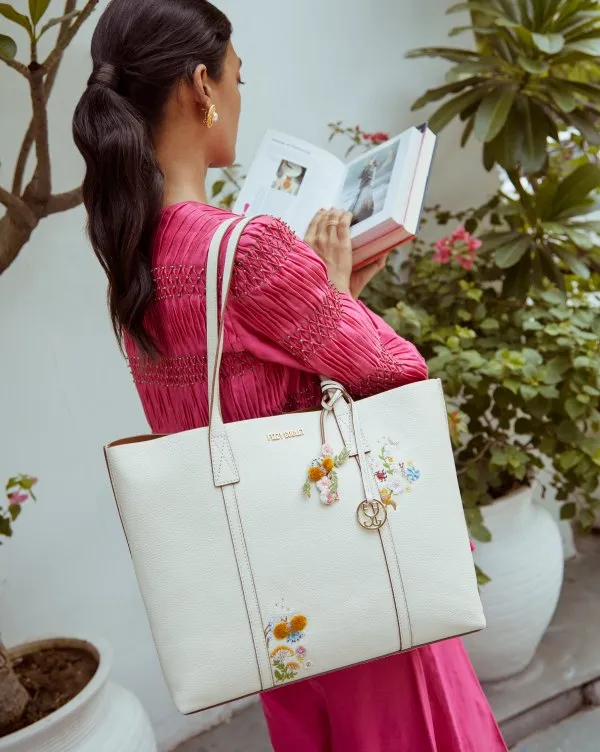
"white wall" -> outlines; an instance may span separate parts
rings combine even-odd
[[[0,479],[18,471],[40,476],[38,505],[27,508],[18,523],[15,538],[0,550],[0,624],[8,644],[51,633],[105,635],[116,649],[115,677],[142,697],[164,749],[216,717],[214,712],[188,720],[178,716],[164,687],[105,472],[101,448],[106,441],[148,429],[128,373],[111,333],[105,309],[105,282],[83,233],[84,214],[81,209],[45,220],[15,264],[0,279],[1,426]],[[265,128],[271,125],[325,145],[328,121],[338,119],[370,129],[397,131],[422,117],[409,113],[409,105],[424,89],[441,81],[445,65],[437,62],[404,60],[404,51],[418,45],[441,43],[450,24],[443,14],[444,0],[377,0],[350,4],[345,0],[305,0],[299,2],[222,0],[236,27],[235,44],[244,60],[245,102],[238,159],[247,164]],[[52,98],[50,115],[55,190],[69,190],[81,176],[81,164],[70,137],[70,116],[89,72],[89,43],[96,13],[71,47]],[[429,199],[456,207],[478,201],[492,180],[481,172],[478,150],[460,151],[456,135],[447,133],[442,140]],[[0,182],[8,186],[14,159],[30,112],[24,84],[14,72],[0,65]],[[51,0],[50,15],[60,14],[61,0]]]

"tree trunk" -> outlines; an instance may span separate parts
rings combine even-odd
[[[5,728],[17,722],[21,717],[30,699],[28,693],[21,683],[11,667],[10,660],[6,649],[0,640],[0,731]]]
[[[0,275],[12,264],[22,247],[28,242],[35,227],[31,227],[17,222],[8,213],[0,219]]]

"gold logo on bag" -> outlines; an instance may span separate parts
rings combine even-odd
[[[274,433],[267,434],[267,441],[271,442],[300,437],[304,436],[304,429],[297,429],[289,431]]]
[[[383,503],[375,500],[365,500],[357,507],[357,518],[360,525],[367,530],[376,530],[381,528],[385,523],[387,519],[387,511]]]

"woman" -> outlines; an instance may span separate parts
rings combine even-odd
[[[231,26],[226,17],[206,0],[114,0],[99,21],[92,44],[93,72],[74,117],[74,135],[88,167],[83,187],[91,241],[109,280],[109,305],[115,331],[124,341],[130,365],[151,429],[158,433],[178,432],[207,424],[204,287],[206,254],[213,231],[230,213],[208,206],[205,184],[207,168],[233,164],[240,108],[240,61],[231,43]],[[304,243],[277,219],[263,218],[251,222],[240,242],[227,314],[222,389],[225,420],[234,421],[319,406],[319,373],[342,382],[358,397],[426,378],[426,366],[416,349],[357,301],[359,293],[382,265],[352,274],[349,234],[350,214],[323,210],[313,220]],[[454,640],[274,690],[262,698],[274,748],[279,752],[473,752],[506,750],[460,641]]]

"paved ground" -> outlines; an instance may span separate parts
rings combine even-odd
[[[583,711],[560,723],[523,741],[515,748],[513,752],[597,752],[600,748],[600,709]]]
[[[579,541],[580,556],[567,565],[564,589],[556,616],[532,664],[527,671],[515,678],[485,687],[490,702],[509,744],[519,743],[514,752],[600,752],[600,707],[593,710],[584,709],[584,703],[600,706],[600,681],[592,691],[591,684],[600,678],[600,577],[600,537]],[[253,706],[227,723],[180,746],[176,752],[272,752],[260,707]]]
[[[186,742],[177,748],[177,752],[272,752],[272,747],[269,742],[266,726],[260,706],[256,704],[228,722],[207,733]]]

